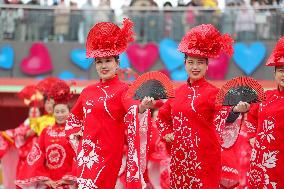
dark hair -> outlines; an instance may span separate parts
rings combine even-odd
[[[186,60],[189,56],[185,54],[184,55],[184,63],[186,63]],[[208,58],[204,58],[206,59],[206,63],[208,66],[209,60],[208,62]]]
[[[115,55],[117,56],[113,56],[116,62],[120,61],[119,60],[119,55]],[[93,62],[94,64],[96,60],[95,59],[94,57],[94,62]]]
[[[69,103],[68,103],[64,105],[68,106],[67,107],[70,112],[71,108],[71,107]],[[53,106],[53,111],[54,113],[54,109],[56,105],[60,104],[64,104],[65,103],[60,103],[56,104],[56,102]]]
[[[115,56],[114,57],[115,61],[118,62],[119,60],[119,55]]]

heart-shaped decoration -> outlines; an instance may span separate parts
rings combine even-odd
[[[120,62],[120,68],[123,69],[130,68],[130,65],[129,60],[126,53],[125,52],[119,55],[121,56],[119,56]]]
[[[225,77],[228,71],[229,56],[227,54],[223,53],[217,58],[213,59],[209,59],[208,70],[206,74],[211,79],[220,80],[225,79]]]
[[[234,46],[234,53],[233,58],[236,63],[241,70],[245,72],[246,75],[250,75],[255,71],[257,67],[261,65],[265,57],[266,53],[266,47],[263,43],[259,42],[255,42],[250,45],[249,46],[243,43],[236,43]]]
[[[159,48],[160,56],[167,69],[170,71],[172,71],[183,66],[184,62],[184,54],[178,51],[178,46],[176,42],[171,39],[167,38],[164,38],[159,44]]]
[[[47,47],[42,43],[33,43],[31,47],[29,56],[23,59],[20,65],[20,67],[23,73],[31,75],[38,75],[47,73],[52,71],[53,67],[49,53]]]
[[[86,58],[86,49],[73,49],[70,54],[70,59],[71,57],[72,62],[80,68],[87,71],[91,66],[94,60],[95,59],[90,58]]]
[[[149,43],[144,46],[143,47],[138,44],[134,44],[130,45],[126,52],[130,62],[135,69],[140,72],[143,73],[149,70],[159,58],[159,51],[157,45],[154,43]]]
[[[3,46],[0,50],[0,68],[9,70],[10,69],[13,67],[14,61],[14,51],[12,47],[13,46],[11,46],[7,44]]]
[[[175,81],[184,81],[188,79],[188,75],[184,67],[181,68],[176,70],[175,70],[170,73],[171,79]]]
[[[74,75],[71,71],[65,70],[61,72],[58,76],[60,79],[65,80],[69,80],[76,79],[75,73]]]

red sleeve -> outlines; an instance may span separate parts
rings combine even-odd
[[[169,99],[159,110],[156,122],[157,127],[159,130],[161,137],[164,138],[164,136],[170,133],[173,133],[173,126],[171,112],[171,107],[170,102],[171,104],[171,99]]]
[[[84,127],[84,112],[82,101],[84,92],[82,92],[78,99],[76,103],[73,107],[67,119],[65,127],[65,132],[67,139],[70,143],[76,154],[77,152],[77,151],[79,143],[79,137],[83,135]],[[85,111],[89,111],[87,110],[86,110]]]
[[[247,128],[248,137],[251,138],[255,137],[257,131],[258,121],[258,117],[259,103],[255,103],[257,104],[251,104],[251,107],[249,113],[248,112],[247,117],[246,124],[245,124]]]
[[[83,131],[83,124],[84,114],[83,110],[82,99],[83,94],[82,92],[78,99],[76,103],[73,107],[70,113],[66,123],[65,130],[66,135],[69,139],[69,136],[75,134],[75,135]]]

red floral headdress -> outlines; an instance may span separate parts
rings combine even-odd
[[[42,101],[43,97],[36,88],[36,86],[34,85],[27,85],[18,93],[18,97],[23,100],[24,100],[24,103],[28,106],[40,106],[41,104],[40,102]]]
[[[284,66],[284,35],[283,37],[279,39],[272,52],[266,64],[266,66]]]
[[[62,80],[58,80],[57,83],[56,81],[50,90],[49,93],[49,98],[53,98],[55,102],[55,104],[68,104],[69,100],[72,98],[72,94],[70,90],[70,86],[64,81]]]
[[[116,56],[120,54],[124,51],[126,50],[127,46],[128,43],[133,41],[134,39],[133,37],[134,33],[132,29],[134,24],[130,19],[126,18],[124,18],[123,24],[123,28],[120,28],[116,25],[110,22],[101,22],[93,26],[88,35],[86,45],[86,54],[87,58],[99,58],[105,57]]]
[[[36,85],[36,89],[37,89],[46,97],[48,97],[50,89],[51,89],[54,84],[55,83],[61,79],[54,77],[48,77],[46,78],[41,81]]]
[[[183,38],[179,45],[178,49],[182,52],[189,56],[195,57],[206,58],[215,58],[220,57],[221,53],[225,53],[230,56],[234,55],[233,54],[233,45],[234,41],[231,37],[231,36],[227,34],[221,35],[221,34],[213,25],[209,24],[202,24],[191,29]]]

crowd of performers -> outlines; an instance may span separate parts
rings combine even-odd
[[[147,95],[142,101],[125,97],[130,84],[122,82],[117,75],[119,67],[119,55],[125,51],[128,43],[134,40],[133,23],[128,19],[124,19],[122,28],[110,22],[98,22],[89,32],[86,44],[86,56],[95,60],[94,65],[100,78],[99,82],[84,88],[74,106],[70,107],[71,92],[70,87],[66,82],[55,78],[47,78],[33,86],[27,86],[18,94],[29,108],[29,116],[18,128],[2,131],[0,138],[0,154],[4,175],[5,188],[35,188],[124,189],[154,188],[169,189],[193,189],[202,188],[207,189],[230,188],[277,189],[284,188],[284,36],[278,41],[266,65],[275,67],[274,73],[277,89],[266,91],[266,98],[263,102],[249,104],[241,101],[235,106],[221,106],[215,103],[218,88],[208,82],[205,77],[208,66],[208,59],[217,57],[224,52],[230,57],[233,53],[233,40],[229,35],[220,33],[213,25],[205,24],[194,27],[184,36],[177,49],[185,54],[184,65],[189,77],[185,83],[175,90],[175,97],[159,101]],[[44,115],[38,110],[42,103],[44,107]]]

